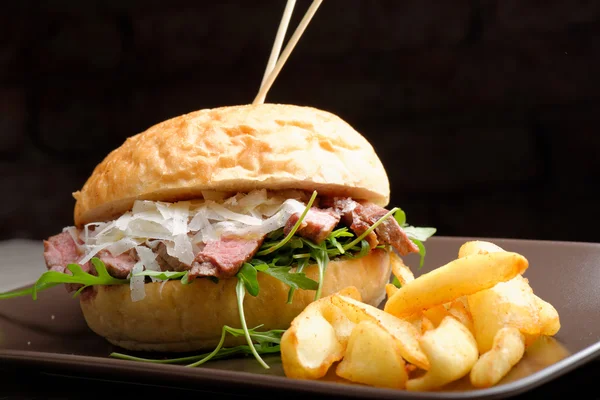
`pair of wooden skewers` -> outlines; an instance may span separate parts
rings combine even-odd
[[[266,95],[303,33],[323,0],[314,0],[308,9],[280,56],[280,53],[282,45],[296,1],[294,0],[288,0],[282,16],[262,81],[259,91],[252,104],[260,104],[264,103]]]

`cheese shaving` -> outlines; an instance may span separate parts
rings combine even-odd
[[[144,267],[143,263],[139,260],[134,266],[132,270],[130,278],[130,282],[131,300],[135,302],[145,299],[145,281],[144,283],[145,277],[143,276],[134,276],[134,275],[143,271]]]

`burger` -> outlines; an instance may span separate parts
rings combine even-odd
[[[405,223],[401,209],[385,209],[391,197],[387,173],[370,143],[346,122],[332,113],[310,107],[278,104],[258,104],[205,109],[169,119],[131,137],[99,163],[81,189],[75,193],[74,224],[44,241],[44,257],[48,269],[32,288],[13,295],[33,293],[62,283],[78,299],[88,328],[118,347],[131,351],[184,352],[252,344],[248,332],[257,327],[265,331],[286,329],[294,318],[312,301],[350,286],[358,288],[364,302],[377,306],[385,298],[385,285],[390,282],[392,257],[421,252],[423,233]],[[242,327],[246,334],[223,336],[223,327]]]

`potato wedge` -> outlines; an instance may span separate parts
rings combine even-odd
[[[505,250],[499,246],[495,244],[488,241],[474,240],[476,241],[469,241],[465,243],[460,247],[458,255],[459,258],[474,254],[486,254],[498,252],[504,252]]]
[[[480,353],[485,353],[492,348],[495,335],[502,327],[511,326],[517,328],[524,334],[527,340],[526,344],[530,344],[540,336],[540,325],[538,307],[535,301],[532,290],[527,279],[519,275],[509,281],[500,283],[489,289],[478,292],[468,296],[469,307],[473,318],[474,331]]]
[[[365,320],[356,325],[350,338],[345,356],[336,368],[336,374],[341,377],[350,381],[380,387],[403,389],[408,378],[403,357],[397,340],[389,333],[375,322]]]
[[[387,313],[380,309],[345,296],[334,294],[331,301],[338,307],[343,310],[347,317],[353,322],[357,324],[366,320],[375,322],[393,336],[398,342],[403,358],[407,361],[425,370],[429,369],[429,363],[419,344],[418,340],[420,333],[410,322],[397,318]]]
[[[402,317],[418,311],[449,302],[461,296],[472,294],[482,290],[490,288],[500,282],[507,281],[524,272],[528,266],[528,260],[518,253],[508,252],[499,252],[487,254],[475,254],[456,259],[447,264],[419,277],[412,281],[407,283],[401,288],[387,301],[384,310],[389,313],[398,317]]]
[[[434,324],[431,320],[424,315],[422,315],[421,319],[420,328],[422,334],[426,333],[428,331],[434,330],[436,326]]]
[[[473,367],[470,373],[470,380],[473,386],[480,388],[490,387],[498,383],[523,357],[525,350],[525,338],[517,328],[513,327],[504,327],[497,332],[494,339],[492,348],[487,352],[481,355]]]
[[[561,326],[560,321],[559,315],[556,309],[549,303],[545,301],[533,293],[534,302],[538,308],[539,316],[540,330],[540,334],[543,335],[553,336],[559,331]]]
[[[441,304],[440,304],[427,309],[422,312],[424,317],[427,317],[435,327],[437,327],[445,317],[450,315],[446,308]]]
[[[471,331],[451,316],[444,318],[438,327],[425,333],[420,339],[420,343],[430,362],[430,369],[422,376],[408,380],[405,387],[409,390],[417,391],[435,390],[468,374],[478,357],[477,345]]]
[[[398,289],[394,284],[388,283],[387,285],[386,283],[385,289],[387,298],[390,298]]]
[[[401,257],[394,252],[390,252],[390,261],[393,275],[397,278],[401,285],[403,286],[407,283],[415,279],[414,275],[408,266],[405,265]]]
[[[285,375],[292,378],[305,379],[317,379],[325,375],[333,363],[342,359],[345,349],[337,338],[334,328],[320,313],[313,309],[313,312],[308,312],[294,320],[293,324],[283,335],[281,341],[281,353],[282,363]]]
[[[323,377],[334,362],[339,361],[343,357],[350,334],[355,324],[350,321],[342,311],[332,304],[332,296],[326,296],[310,304],[293,320],[289,329],[283,334],[280,346],[282,363],[285,375],[292,378],[305,379],[317,379]],[[359,292],[354,286],[338,291],[354,301],[361,299]]]
[[[449,314],[455,318],[459,321],[464,325],[474,334],[474,328],[472,316],[464,302],[460,299],[452,301],[449,305],[447,310]]]

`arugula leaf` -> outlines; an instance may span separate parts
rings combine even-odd
[[[291,267],[272,267],[264,269],[260,269],[260,271],[273,277],[281,281],[289,286],[294,289],[315,290],[318,288],[318,283],[315,281],[307,277],[304,273],[300,272],[290,272]]]
[[[354,254],[347,254],[347,257],[353,259],[360,258],[366,256],[371,251],[370,246],[367,240],[364,239],[360,242],[361,246],[360,251]],[[354,250],[354,249],[355,248],[351,249]]]
[[[0,293],[0,299],[7,299],[16,297],[32,295],[33,294],[34,286],[20,290],[3,293]],[[52,283],[48,282],[48,283],[37,285],[37,291],[39,291],[53,287],[62,284],[59,282]]]
[[[423,267],[425,257],[426,253],[426,249],[422,242],[419,240],[415,239],[411,239],[417,246],[419,249],[420,258],[419,269]]]
[[[127,360],[160,364],[180,364],[190,362],[186,367],[195,367],[212,360],[220,359],[239,354],[252,354],[250,347],[246,345],[242,345],[230,348],[222,348],[227,333],[236,336],[244,335],[243,329],[238,329],[225,325],[222,329],[222,334],[218,345],[212,352],[199,355],[168,359],[153,359],[137,357],[115,352],[111,353],[110,357]],[[285,330],[275,330],[260,332],[255,331],[259,326],[248,330],[250,337],[258,343],[257,351],[261,354],[279,353],[281,337]]]
[[[315,294],[314,300],[316,301],[321,297],[322,289],[324,282],[324,277],[326,268],[329,261],[329,256],[323,242],[322,247],[318,248],[311,248],[311,255],[317,262],[318,269],[319,273],[319,278],[318,287]]]
[[[140,272],[132,275],[135,276],[146,276],[153,277],[160,280],[172,280],[181,278],[188,274],[188,271],[163,271],[145,270]]]
[[[27,295],[32,295],[33,300],[37,300],[37,292],[50,288],[63,283],[79,284],[84,286],[74,293],[73,297],[78,296],[82,290],[89,286],[96,285],[110,285],[125,284],[129,283],[129,279],[118,279],[110,276],[104,263],[99,259],[95,257],[90,260],[97,272],[97,276],[84,271],[80,265],[76,264],[68,264],[67,269],[73,274],[69,274],[56,271],[48,271],[43,273],[32,287],[17,291],[0,294],[0,299],[8,298]]]
[[[304,269],[308,264],[309,262],[309,258],[302,258],[297,261],[297,264],[296,273],[302,273]],[[292,304],[294,293],[296,289],[294,287],[290,287],[288,294],[287,304]]]
[[[249,294],[255,297],[259,294],[259,286],[257,278],[257,270],[252,264],[248,263],[244,263],[236,275],[240,281],[242,281],[245,287]]]
[[[400,208],[397,208],[397,210],[394,214],[394,218],[395,218],[397,222],[401,227],[405,225],[406,223],[406,215],[404,211]]]
[[[252,353],[259,363],[266,369],[270,368],[259,355],[253,343],[246,323],[243,304],[243,300],[245,296],[245,286],[244,282],[242,278],[238,277],[238,281],[236,285],[236,292],[239,315],[240,315],[240,322],[248,345]],[[223,336],[220,343],[221,347],[224,340]]]
[[[426,249],[423,243],[421,243],[425,241],[436,233],[436,228],[428,227],[416,227],[408,225],[406,221],[406,217],[405,212],[398,208],[394,216],[394,217],[398,223],[412,242],[416,244],[419,249],[420,258],[419,269],[423,266],[426,253]]]
[[[436,233],[436,228],[426,227],[415,227],[407,225],[403,227],[403,229],[409,238],[414,239],[421,241],[425,241]]]
[[[313,191],[313,193],[304,210],[297,221],[292,229],[284,239],[277,243],[272,246],[258,252],[257,255],[258,256],[266,255],[271,253],[285,245],[294,235],[297,230],[304,219],[306,215],[312,206],[317,196],[317,191]]]

